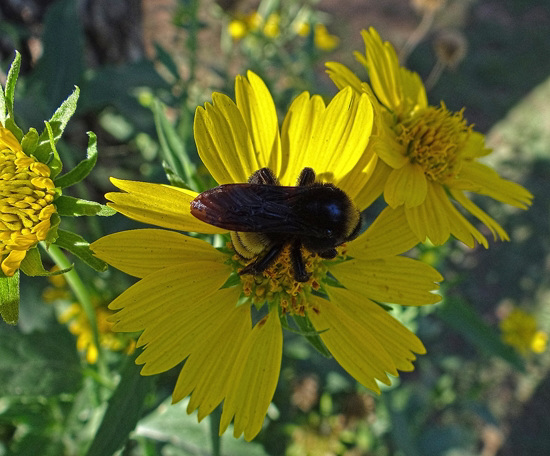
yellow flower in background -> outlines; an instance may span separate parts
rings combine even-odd
[[[316,48],[325,51],[331,51],[338,47],[340,40],[338,36],[330,34],[328,30],[324,24],[316,23],[314,29],[314,44]]]
[[[76,342],[77,350],[84,353],[87,363],[96,364],[99,355],[98,348],[94,341],[93,331],[85,311],[81,304],[77,302],[73,302],[64,308],[58,315],[58,322],[67,325],[70,332],[77,337]],[[94,306],[100,344],[102,348],[112,351],[121,351],[131,355],[135,349],[135,340],[129,336],[112,332],[113,323],[107,320],[114,313],[96,299]],[[50,286],[46,287],[42,293],[43,301],[51,303],[59,300],[71,302],[74,298],[68,287],[64,274],[50,275],[48,279]],[[54,266],[50,272],[59,271],[59,267]]]
[[[363,234],[337,249],[338,255],[331,261],[301,249],[308,279],[297,282],[288,248],[262,274],[237,274],[248,263],[231,249],[216,249],[208,242],[176,232],[223,233],[222,229],[201,222],[190,213],[190,205],[198,193],[165,185],[111,179],[122,192],[106,194],[112,208],[133,219],[164,228],[126,231],[103,237],[90,246],[98,257],[140,280],[111,303],[115,331],[143,331],[136,345],[145,347],[137,362],[144,365],[142,375],[151,375],[166,371],[185,361],[173,393],[174,403],[189,395],[188,413],[197,409],[200,421],[223,401],[220,435],[234,419],[234,435],[252,440],[260,430],[276,387],[281,363],[283,338],[281,317],[307,317],[332,355],[357,381],[374,391],[380,391],[377,381],[390,385],[390,376],[413,369],[414,355],[426,352],[420,340],[375,302],[421,305],[438,302],[440,297],[432,292],[442,278],[433,267],[400,255],[418,242],[408,227],[398,223],[402,210],[385,209]],[[368,131],[373,121],[372,105],[366,95],[355,95],[350,88],[341,90],[327,106],[321,97],[302,93],[290,106],[280,132],[275,106],[269,90],[259,77],[249,71],[248,79],[238,75],[235,86],[236,102],[221,93],[213,93],[213,103],[197,108],[194,129],[199,157],[219,184],[242,183],[261,168],[270,167],[282,186],[294,186],[304,167],[312,167],[320,181],[336,185],[355,201],[360,211],[366,208],[357,198],[370,172],[370,159],[363,152],[369,141]]]
[[[508,235],[496,221],[469,199],[468,192],[486,195],[498,201],[525,209],[531,204],[532,194],[520,185],[502,178],[495,171],[477,160],[492,151],[484,146],[484,136],[467,123],[462,112],[450,112],[444,104],[433,106],[428,104],[425,88],[418,74],[400,66],[394,48],[387,42],[383,42],[375,30],[371,28],[362,33],[366,48],[365,54],[356,53],[356,57],[366,68],[369,74],[370,85],[361,81],[354,73],[342,64],[331,62],[327,64],[328,72],[339,89],[350,85],[356,92],[367,94],[373,103],[376,114],[374,134],[376,139],[371,142],[371,149],[378,157],[374,177],[369,184],[369,202],[383,193],[385,201],[391,208],[403,208],[406,222],[421,241],[428,239],[436,245],[444,244],[451,234],[472,248],[476,241],[488,247],[486,237],[471,224],[455,206],[457,204],[476,217],[489,228],[495,239],[509,240]]]
[[[98,358],[98,348],[93,339],[93,332],[88,319],[84,310],[80,304],[75,302],[68,306],[59,316],[59,322],[63,324],[67,324],[69,330],[77,339],[76,344],[77,350],[84,353],[88,363],[95,364]],[[95,312],[98,326],[99,340],[101,347],[110,351],[120,351],[129,354],[133,353],[136,345],[134,340],[112,331],[113,323],[109,321],[109,317],[114,313],[105,307],[99,306],[95,306]]]
[[[229,35],[236,41],[243,39],[249,34],[261,30],[265,37],[273,39],[279,37],[283,33],[290,33],[290,36],[298,35],[302,37],[306,37],[311,33],[312,27],[309,22],[298,19],[293,20],[290,27],[282,31],[281,26],[282,22],[280,13],[274,12],[268,15],[267,18],[262,17],[258,12],[254,11],[246,14],[238,14],[229,22],[228,29]],[[313,41],[316,48],[323,51],[330,51],[338,47],[340,40],[338,36],[330,34],[325,25],[321,23],[315,23],[313,27]]]
[[[502,334],[502,338],[505,343],[512,346],[524,356],[530,352],[542,353],[546,350],[548,339],[548,333],[539,329],[536,318],[532,315],[520,309],[515,308],[499,323]]]
[[[277,38],[280,34],[280,13],[273,13],[268,16],[263,27],[263,31],[264,35],[270,38]]]
[[[228,26],[228,32],[234,40],[239,40],[243,38],[251,32],[259,30],[264,22],[263,18],[258,12],[254,11],[246,14],[238,14],[235,18],[231,20]]]
[[[50,227],[50,218],[56,209],[53,203],[55,191],[55,186],[50,177],[50,170],[48,166],[26,155],[23,151],[20,143],[11,132],[0,124],[0,252],[1,268],[4,275],[11,277],[19,268],[29,249],[33,247],[40,241],[45,240]]]

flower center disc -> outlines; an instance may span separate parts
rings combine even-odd
[[[280,305],[283,313],[303,316],[308,308],[308,296],[312,290],[319,290],[328,270],[324,259],[302,248],[302,253],[306,270],[310,276],[308,282],[299,282],[295,280],[289,246],[287,246],[272,265],[259,275],[245,274],[241,276],[241,281],[244,295],[258,308],[267,302],[275,302]],[[238,255],[234,255],[233,259],[236,266],[237,272],[252,261],[243,259]],[[337,249],[341,257],[343,250],[343,245]]]
[[[462,160],[461,153],[471,133],[472,128],[463,117],[463,110],[455,113],[449,111],[443,103],[439,108],[431,106],[419,112],[399,125],[398,141],[405,146],[411,163],[420,165],[428,179],[435,182],[443,183],[448,179],[455,176],[460,170]]]
[[[50,217],[56,210],[53,204],[55,186],[50,177],[50,170],[48,166],[24,154],[14,136],[3,130],[0,135],[0,257],[2,261],[2,270],[7,276],[11,276],[19,266],[27,251],[38,242],[45,239],[50,227]]]

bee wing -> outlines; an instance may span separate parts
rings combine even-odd
[[[307,187],[287,187],[271,185],[247,184],[225,184],[199,194],[191,203],[191,212],[194,216],[202,221],[215,226],[232,231],[300,234],[309,229],[297,215],[292,203],[300,193],[307,191]]]

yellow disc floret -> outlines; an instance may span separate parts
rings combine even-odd
[[[0,251],[1,269],[6,276],[12,276],[19,267],[28,250],[45,238],[50,228],[50,217],[56,210],[53,204],[55,186],[50,177],[50,170],[47,165],[43,164],[28,156],[22,150],[21,145],[10,131],[0,125]]]
[[[312,291],[317,291],[321,289],[321,285],[325,280],[328,270],[326,262],[331,261],[341,261],[346,258],[345,245],[337,247],[338,256],[332,260],[325,259],[302,248],[302,253],[306,270],[309,275],[308,281],[304,282],[296,281],[290,253],[290,246],[285,247],[275,262],[260,274],[242,274],[241,279],[243,293],[251,303],[260,308],[265,302],[274,302],[279,305],[283,314],[304,316],[309,308],[308,298]],[[232,259],[236,267],[236,271],[240,272],[250,261],[237,254]]]
[[[453,177],[459,172],[462,162],[461,153],[471,133],[471,128],[463,117],[463,111],[457,112],[450,112],[443,103],[439,108],[430,106],[417,112],[408,120],[398,125],[398,139],[406,148],[406,153],[412,164],[419,164],[423,169],[426,176],[430,181],[443,184],[448,179]]]

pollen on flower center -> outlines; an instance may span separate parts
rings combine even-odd
[[[319,290],[328,270],[324,262],[328,261],[302,248],[302,253],[306,270],[310,276],[308,282],[299,282],[295,280],[289,246],[287,246],[272,265],[260,274],[256,275],[248,274],[241,275],[241,279],[244,295],[255,305],[259,307],[267,302],[275,302],[279,304],[283,313],[303,316],[308,308],[308,296],[312,290]],[[233,257],[238,272],[251,261],[242,259],[238,254]],[[343,247],[338,247],[339,253],[343,251]]]
[[[414,114],[411,118],[399,124],[398,139],[406,148],[406,154],[409,158],[411,163],[420,165],[423,169],[426,176],[429,180],[441,183],[457,174],[460,169],[462,161],[460,154],[471,133],[472,128],[463,117],[463,110],[456,112],[450,112],[443,103],[439,108],[431,106]]]
[[[12,276],[19,267],[27,252],[31,248],[38,242],[45,239],[50,227],[50,217],[56,210],[53,204],[55,186],[50,177],[50,170],[47,165],[43,164],[28,156],[23,152],[19,143],[10,131],[0,126],[0,257],[2,270],[6,276]]]

